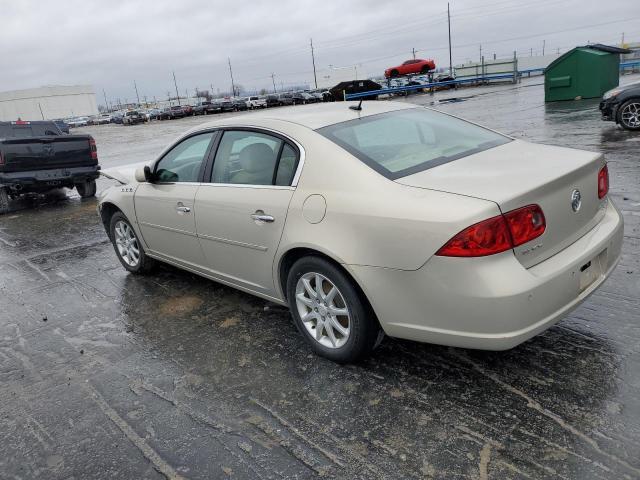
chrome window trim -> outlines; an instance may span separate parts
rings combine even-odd
[[[210,187],[243,188],[261,189],[284,190],[288,190],[292,191],[296,189],[294,186],[267,185],[242,184],[224,183],[203,183],[199,185],[202,187]]]

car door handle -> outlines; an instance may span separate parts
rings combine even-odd
[[[257,223],[271,223],[275,220],[273,216],[266,214],[261,210],[259,210],[249,216]]]
[[[191,212],[191,208],[183,205],[182,202],[179,202],[176,208],[176,211],[180,214],[187,213]]]

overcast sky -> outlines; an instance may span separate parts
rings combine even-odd
[[[411,49],[416,47],[418,58],[434,58],[438,66],[448,66],[446,0],[321,0],[235,1],[175,0],[58,0],[54,2],[38,0],[0,0],[2,14],[0,26],[1,91],[57,84],[93,84],[100,104],[104,88],[109,101],[136,99],[133,83],[136,79],[141,98],[166,98],[168,91],[175,92],[172,74],[175,70],[181,96],[188,89],[191,96],[195,89],[231,90],[227,58],[231,58],[235,82],[248,89],[272,87],[271,73],[275,74],[276,86],[313,82],[309,39],[313,38],[319,76],[323,70],[357,65],[368,75],[380,74],[385,68],[411,58]],[[451,27],[454,64],[478,58],[480,43],[486,55],[510,56],[515,49],[521,54],[540,54],[545,39],[547,53],[589,42],[620,43],[623,31],[626,40],[640,41],[640,0],[451,0]]]

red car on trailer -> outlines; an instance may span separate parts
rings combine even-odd
[[[400,66],[391,67],[385,70],[385,77],[388,78],[411,74],[425,74],[436,68],[434,60],[428,59],[413,59],[403,62]]]

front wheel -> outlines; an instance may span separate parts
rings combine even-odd
[[[122,212],[116,212],[112,217],[110,221],[110,237],[119,260],[125,269],[133,273],[145,273],[151,270],[155,266],[155,261],[151,258],[147,256],[136,234],[128,220]]]
[[[365,357],[374,349],[379,338],[380,328],[371,309],[351,279],[333,264],[319,257],[311,256],[300,259],[292,266],[287,279],[287,297],[296,326],[317,354],[339,363],[353,362]]]
[[[78,193],[82,198],[89,198],[95,196],[97,187],[96,186],[96,180],[91,180],[83,183],[77,184],[75,186]]]
[[[640,99],[630,99],[622,104],[619,109],[618,120],[623,127],[628,130],[640,130]]]

